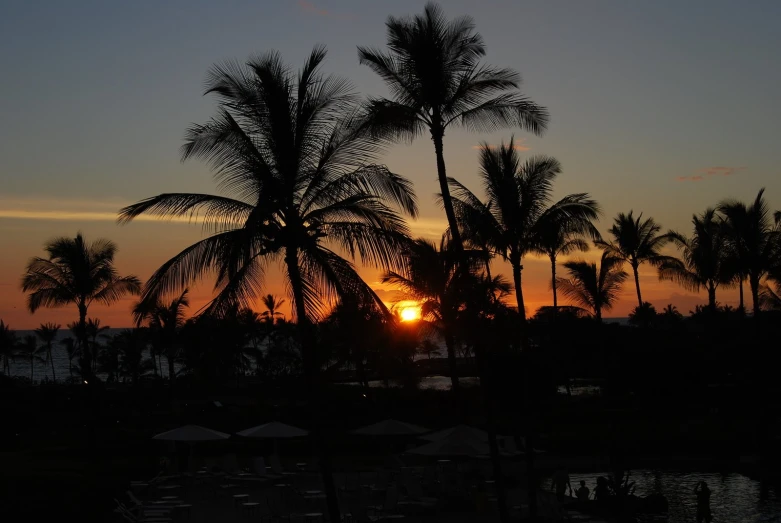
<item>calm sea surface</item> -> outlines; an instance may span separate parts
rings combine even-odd
[[[52,347],[52,358],[54,362],[54,371],[58,382],[70,376],[68,359],[66,349],[59,343],[64,339],[73,336],[68,329],[63,329],[58,332],[58,336]],[[11,376],[22,376],[29,379],[31,376],[31,368],[29,360],[18,357],[11,364]],[[51,380],[52,378],[52,372],[51,363],[34,362],[33,367],[33,381],[38,382],[45,378]],[[22,341],[27,335],[35,335],[35,331],[31,330],[16,330],[17,340]],[[109,338],[126,329],[108,329],[105,333]],[[163,357],[162,365],[163,371],[163,375],[167,376],[167,365]],[[73,362],[74,370],[78,368],[78,359],[74,358]],[[105,343],[105,339],[99,339],[99,343]],[[39,347],[44,345],[38,340]],[[46,356],[42,351],[40,357]]]

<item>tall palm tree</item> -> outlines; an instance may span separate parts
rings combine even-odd
[[[643,305],[639,279],[639,266],[643,263],[648,263],[657,267],[669,258],[661,254],[660,250],[668,241],[668,237],[661,233],[661,226],[652,218],[642,219],[642,213],[635,218],[631,209],[628,214],[619,213],[614,220],[614,224],[608,231],[613,238],[609,241],[599,240],[595,242],[597,246],[603,249],[610,257],[619,259],[631,265],[634,276],[639,307]]]
[[[213,234],[176,254],[151,276],[144,289],[143,299],[152,299],[166,292],[177,292],[212,270],[217,276],[214,297],[205,312],[223,312],[238,304],[250,307],[259,296],[266,267],[276,261],[282,261],[301,340],[310,402],[319,402],[319,362],[312,322],[338,297],[351,294],[375,295],[357,273],[353,264],[338,254],[333,247],[360,261],[389,268],[400,265],[400,252],[409,231],[397,208],[415,217],[417,206],[411,183],[380,165],[370,163],[381,149],[360,124],[359,102],[347,80],[322,75],[319,71],[326,49],[317,47],[296,77],[275,53],[264,54],[243,65],[233,62],[214,67],[209,74],[207,92],[218,96],[218,113],[208,123],[190,128],[183,150],[183,159],[195,157],[210,160],[220,187],[232,196],[180,193],[161,194],[120,210],[120,222],[125,223],[144,213],[165,217],[195,216],[198,211]],[[317,422],[313,433],[322,455],[321,462],[331,521],[340,521],[336,492]]]
[[[358,48],[360,63],[367,65],[387,83],[393,99],[371,98],[368,103],[371,129],[377,136],[411,140],[428,130],[434,145],[438,178],[444,207],[455,247],[458,251],[462,250],[462,243],[448,185],[443,148],[444,135],[448,128],[458,126],[471,130],[486,132],[509,127],[520,127],[539,135],[545,130],[548,120],[547,110],[532,102],[520,92],[521,75],[511,69],[499,68],[479,63],[486,52],[482,37],[475,31],[473,20],[467,16],[448,20],[437,4],[427,3],[421,16],[399,18],[391,16],[386,21],[388,51],[363,47]]]
[[[586,239],[597,240],[602,238],[593,223],[593,218],[584,213],[582,215],[573,217],[567,216],[557,216],[556,219],[545,221],[538,230],[536,251],[549,258],[551,266],[551,287],[553,299],[553,306],[554,318],[558,312],[557,279],[556,272],[558,256],[566,256],[578,252],[587,252],[590,246]],[[592,208],[595,218],[601,211],[595,201]]]
[[[729,245],[734,255],[738,265],[736,272],[741,280],[747,277],[752,297],[754,317],[759,317],[761,305],[760,294],[760,283],[763,277],[781,265],[779,258],[781,254],[781,213],[771,214],[764,197],[764,189],[761,189],[753,202],[747,205],[736,200],[725,200],[719,204],[718,210],[724,216]]]
[[[660,280],[674,281],[689,291],[697,292],[703,287],[707,290],[709,309],[716,311],[716,291],[718,287],[730,285],[734,278],[728,269],[729,263],[727,256],[727,238],[723,221],[714,208],[709,208],[700,215],[693,216],[692,221],[694,230],[692,236],[688,237],[676,231],[668,231],[667,237],[681,252],[682,258],[666,257],[657,268]]]
[[[9,325],[0,320],[0,359],[2,359],[2,364],[3,372],[6,376],[10,376],[10,362],[14,357],[17,341],[15,332],[11,329]]]
[[[35,335],[26,335],[17,346],[16,355],[24,359],[29,360],[31,372],[30,382],[34,383],[34,367],[35,363],[41,363],[45,360],[40,355],[41,349],[37,344],[37,340]]]
[[[78,354],[78,347],[75,338],[67,337],[60,341],[60,342],[65,348],[68,359],[69,369],[69,374],[72,379],[73,377],[73,360]],[[70,329],[73,324],[68,324],[68,326]]]
[[[421,319],[428,322],[443,337],[447,352],[453,394],[457,398],[461,395],[456,356],[456,333],[458,329],[458,316],[465,303],[467,289],[473,282],[474,271],[481,262],[481,256],[476,254],[467,258],[471,263],[471,271],[462,271],[464,257],[456,251],[454,243],[445,235],[441,240],[439,247],[425,239],[419,239],[410,244],[404,252],[406,262],[404,270],[400,272],[390,271],[383,275],[382,282],[390,284],[402,292],[402,299],[418,301],[421,308]]]
[[[141,300],[134,306],[133,315],[137,329],[146,321],[151,331],[152,344],[157,346],[158,350],[165,354],[167,361],[169,380],[172,385],[175,379],[175,363],[180,347],[178,335],[186,320],[185,310],[189,305],[188,289],[186,287],[181,293],[169,302],[163,302],[159,297],[152,300]]]
[[[285,300],[277,297],[272,294],[264,295],[261,300],[266,309],[261,315],[264,320],[273,324],[279,318],[284,318],[284,314],[279,309],[285,304]]]
[[[622,268],[624,261],[620,258],[613,257],[607,252],[603,252],[599,268],[596,263],[582,261],[568,261],[564,265],[570,275],[568,279],[560,278],[558,284],[563,294],[580,306],[591,310],[596,320],[602,322],[602,310],[610,310],[619,298],[620,288],[629,276]]]
[[[494,148],[484,143],[480,154],[481,176],[488,202],[483,202],[464,186],[454,179],[450,179],[456,209],[463,235],[468,239],[476,237],[479,242],[487,244],[493,252],[508,261],[512,268],[515,291],[521,325],[522,344],[526,345],[526,319],[522,283],[522,263],[525,255],[541,251],[543,242],[552,229],[565,226],[579,233],[592,231],[591,221],[597,218],[600,211],[598,204],[585,192],[568,195],[556,202],[552,202],[553,182],[562,169],[560,163],[554,158],[542,156],[532,157],[522,162],[511,138],[509,144]]]
[[[103,238],[89,244],[79,232],[75,238],[60,237],[45,244],[44,248],[48,255],[46,258],[36,257],[29,262],[22,280],[22,290],[28,293],[28,308],[33,313],[42,307],[58,307],[71,304],[76,305],[79,315],[79,333],[81,345],[81,364],[82,378],[86,380],[93,376],[92,365],[94,356],[88,346],[86,334],[86,324],[88,309],[92,303],[97,302],[110,305],[128,294],[138,294],[142,285],[136,276],[119,276],[114,264],[114,259],[117,249],[114,243]]]
[[[52,376],[53,381],[56,381],[56,377],[52,353],[52,347],[53,343],[56,338],[61,325],[50,322],[40,324],[40,328],[35,329],[36,334],[44,344],[45,356],[46,361],[51,364]]]

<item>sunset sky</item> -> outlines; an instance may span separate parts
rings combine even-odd
[[[4,0],[0,14],[0,318],[16,329],[33,328],[43,321],[72,322],[74,309],[45,310],[29,315],[19,284],[27,259],[41,254],[45,240],[82,231],[90,239],[108,237],[120,245],[117,261],[120,272],[146,278],[169,257],[202,236],[199,226],[143,220],[124,226],[115,225],[116,211],[122,206],[165,191],[208,192],[215,190],[207,165],[196,161],[179,163],[179,149],[187,125],[207,120],[216,108],[213,98],[202,96],[205,74],[212,64],[277,48],[286,62],[297,69],[316,43],[326,44],[329,52],[324,70],[350,78],[360,94],[385,95],[382,80],[358,63],[356,45],[384,46],[386,16],[421,12],[424,1],[252,0],[219,2],[200,0],[109,2],[103,0],[53,1]],[[556,196],[587,190],[602,204],[605,214],[598,227],[605,232],[616,212],[634,210],[654,217],[665,227],[689,233],[691,215],[728,196],[749,200],[764,186],[772,209],[781,209],[781,113],[780,94],[781,2],[773,1],[505,1],[441,1],[448,16],[472,15],[488,47],[487,63],[515,68],[524,76],[524,91],[553,115],[549,131],[539,138],[515,129],[481,136],[452,129],[444,139],[448,173],[479,193],[476,146],[483,140],[496,144],[514,134],[529,154],[549,154],[561,160],[564,170],[556,186]],[[437,239],[445,227],[444,215],[433,200],[437,188],[433,146],[425,136],[413,144],[394,146],[383,160],[393,171],[413,179],[421,206],[421,218],[411,225],[415,234]],[[674,302],[684,314],[707,298],[657,280],[654,269],[644,266],[640,278],[645,297],[659,308]],[[529,313],[550,302],[548,260],[525,261],[524,288]],[[130,298],[107,310],[96,305],[90,313],[115,328],[130,325]],[[621,303],[607,316],[625,316],[634,305],[634,288],[627,283]],[[194,309],[209,299],[211,286],[206,282],[193,290]],[[361,273],[378,290],[379,270],[365,269]],[[280,279],[268,279],[268,293],[284,294]],[[722,291],[720,302],[736,303],[737,291]]]

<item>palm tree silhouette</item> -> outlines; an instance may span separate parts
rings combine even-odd
[[[421,309],[421,319],[428,322],[443,337],[447,351],[452,390],[457,402],[460,395],[460,387],[456,355],[456,333],[458,329],[458,315],[463,306],[468,286],[473,282],[473,272],[481,262],[481,256],[477,253],[467,257],[472,270],[462,271],[464,256],[456,251],[456,245],[446,235],[441,238],[439,247],[425,239],[418,239],[411,243],[405,251],[406,265],[403,272],[387,271],[380,280],[401,290],[403,300],[413,300],[419,302]]]
[[[558,313],[557,280],[556,271],[558,256],[566,256],[576,252],[588,252],[590,245],[584,238],[588,237],[594,241],[602,239],[592,220],[596,219],[600,212],[597,202],[585,205],[592,208],[593,214],[586,211],[574,216],[570,215],[560,214],[553,219],[542,222],[537,234],[537,244],[535,251],[548,257],[551,264],[551,287],[553,299],[553,308],[554,318]],[[588,198],[588,194],[583,194],[584,198]]]
[[[31,384],[34,383],[34,365],[36,362],[41,363],[45,361],[40,355],[41,349],[37,344],[37,339],[35,335],[28,335],[23,338],[21,342],[17,344],[17,348],[16,355],[30,361],[31,376],[30,378]]]
[[[728,243],[738,265],[736,272],[742,284],[743,278],[748,278],[752,298],[754,317],[758,319],[761,306],[759,294],[761,278],[781,266],[781,213],[771,214],[763,195],[765,189],[761,189],[752,203],[748,205],[735,200],[725,200],[719,204],[718,210],[724,216]]]
[[[558,281],[559,287],[564,295],[581,307],[591,310],[596,320],[602,322],[602,310],[610,310],[618,299],[621,286],[629,276],[622,268],[624,259],[613,257],[607,252],[603,252],[599,268],[596,263],[582,261],[568,261],[564,265],[570,276],[567,280],[561,277]]]
[[[174,383],[176,374],[174,365],[180,349],[178,335],[186,320],[185,310],[189,305],[188,289],[186,287],[179,295],[166,304],[159,298],[147,301],[141,300],[134,307],[133,312],[136,328],[140,327],[145,322],[149,325],[153,345],[157,345],[158,349],[165,354],[168,367],[168,375],[170,383]]]
[[[482,38],[475,30],[473,20],[467,16],[448,20],[437,4],[427,3],[422,15],[403,18],[389,17],[386,23],[388,52],[362,46],[358,48],[360,63],[368,66],[386,82],[392,94],[392,99],[372,98],[368,102],[370,126],[375,136],[412,140],[428,129],[434,144],[437,170],[442,200],[456,250],[462,250],[462,243],[448,185],[442,140],[448,128],[458,126],[471,130],[489,132],[497,129],[517,126],[539,135],[545,130],[548,120],[547,110],[535,104],[519,91],[520,75],[514,70],[479,64],[486,51]]]
[[[42,307],[57,307],[72,304],[76,305],[79,313],[79,341],[81,345],[81,370],[83,380],[90,380],[93,376],[92,368],[94,356],[88,346],[86,330],[86,321],[89,306],[96,301],[108,305],[112,304],[128,294],[137,294],[142,286],[136,276],[119,276],[114,265],[114,259],[117,249],[114,243],[104,238],[88,244],[80,232],[75,238],[60,237],[44,244],[48,258],[35,257],[28,264],[22,280],[22,290],[28,293],[28,308],[33,313]]]
[[[479,243],[485,243],[493,253],[501,256],[511,264],[514,286],[520,319],[522,345],[526,346],[526,319],[522,283],[522,261],[527,254],[541,251],[543,242],[554,228],[567,228],[582,233],[593,231],[592,221],[600,213],[598,204],[585,193],[572,194],[552,203],[553,182],[562,169],[559,163],[555,158],[540,156],[532,157],[522,162],[511,138],[509,144],[494,148],[487,144],[483,144],[480,155],[481,175],[488,199],[485,204],[457,180],[449,179],[454,196],[454,203],[463,235],[468,239],[477,238]]]
[[[45,356],[46,361],[51,364],[52,376],[53,381],[56,381],[55,369],[52,354],[52,347],[53,343],[56,338],[61,325],[50,322],[40,324],[40,328],[35,329],[36,334],[44,344]]]
[[[628,319],[630,324],[647,328],[654,324],[658,314],[654,306],[649,302],[643,302],[643,304],[632,309],[629,314]]]
[[[88,341],[91,353],[95,356],[92,358],[93,368],[93,373],[97,371],[98,363],[98,359],[97,357],[102,347],[98,342],[98,338],[107,338],[107,332],[110,328],[110,326],[102,325],[100,320],[96,318],[88,318],[84,328],[85,332],[84,336]]]
[[[279,318],[284,318],[284,314],[278,310],[285,304],[285,300],[277,297],[272,294],[264,295],[261,300],[266,309],[261,315],[264,320],[273,324]]]
[[[215,296],[204,311],[219,314],[238,304],[248,307],[259,297],[266,266],[282,260],[301,339],[310,401],[319,402],[319,361],[316,351],[317,342],[312,322],[339,296],[357,294],[377,298],[356,272],[355,266],[332,249],[337,249],[363,262],[388,268],[399,266],[408,228],[397,208],[416,217],[417,206],[411,183],[380,165],[369,163],[381,149],[368,134],[359,112],[359,102],[347,80],[323,76],[318,70],[325,56],[325,48],[315,48],[296,78],[276,53],[263,54],[244,65],[233,62],[211,68],[206,91],[219,97],[218,114],[207,123],[189,129],[182,158],[200,157],[211,162],[221,187],[233,196],[180,193],[161,194],[122,209],[118,220],[123,224],[144,213],[170,218],[202,214],[204,225],[214,233],[174,256],[153,274],[144,288],[143,299],[152,299],[164,293],[179,291],[206,273],[216,272]],[[331,521],[340,521],[336,492],[317,422],[313,434],[322,454],[321,462]]]
[[[653,218],[642,219],[642,212],[636,219],[631,211],[627,214],[619,213],[614,220],[614,225],[608,230],[612,237],[611,241],[598,240],[594,243],[606,252],[610,257],[619,259],[631,265],[634,276],[639,307],[643,305],[638,270],[640,265],[647,262],[657,267],[669,258],[660,254],[660,250],[668,240],[666,235],[660,234],[661,226],[655,222]]]
[[[14,358],[17,341],[15,332],[11,330],[9,325],[0,320],[0,359],[2,359],[2,364],[3,372],[6,376],[10,376],[10,361]]]
[[[761,287],[759,296],[762,307],[768,310],[781,311],[781,278],[776,278],[774,284],[775,289],[770,286],[770,282],[766,281]]]
[[[669,319],[674,319],[676,320],[683,319],[683,315],[679,311],[676,306],[672,304],[669,304],[663,309],[662,314]]]
[[[151,359],[143,360],[143,354],[147,346],[147,339],[143,329],[135,328],[137,329],[126,329],[121,331],[112,337],[109,343],[112,348],[116,353],[117,361],[117,370],[120,375],[130,378],[131,384],[134,386],[138,384],[140,377],[152,370],[154,363]]]
[[[681,251],[682,259],[671,257],[665,258],[658,267],[658,273],[661,280],[673,281],[690,291],[698,292],[704,286],[708,293],[709,308],[715,312],[716,308],[716,290],[720,285],[727,286],[735,279],[729,268],[729,263],[727,255],[727,238],[723,221],[714,208],[709,208],[700,215],[693,216],[692,221],[694,228],[693,234],[690,238],[676,231],[668,231],[667,238]]]
[[[66,350],[66,354],[68,358],[69,368],[69,373],[71,378],[73,378],[73,358],[77,356],[79,351],[75,338],[67,337],[60,341],[60,344],[64,346]],[[76,332],[78,325],[75,321],[67,325],[71,332]]]

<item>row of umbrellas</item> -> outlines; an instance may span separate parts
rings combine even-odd
[[[488,435],[485,431],[466,425],[459,425],[435,432],[423,427],[392,419],[388,419],[351,431],[352,434],[367,436],[415,436],[430,442],[419,447],[407,451],[407,453],[428,456],[474,456],[485,455],[489,453]],[[190,442],[223,440],[229,438],[229,434],[196,425],[188,425],[153,436],[153,439],[171,441]],[[239,436],[250,438],[283,439],[305,437],[309,431],[279,422],[275,421],[237,432]],[[507,436],[500,436],[502,440]]]

